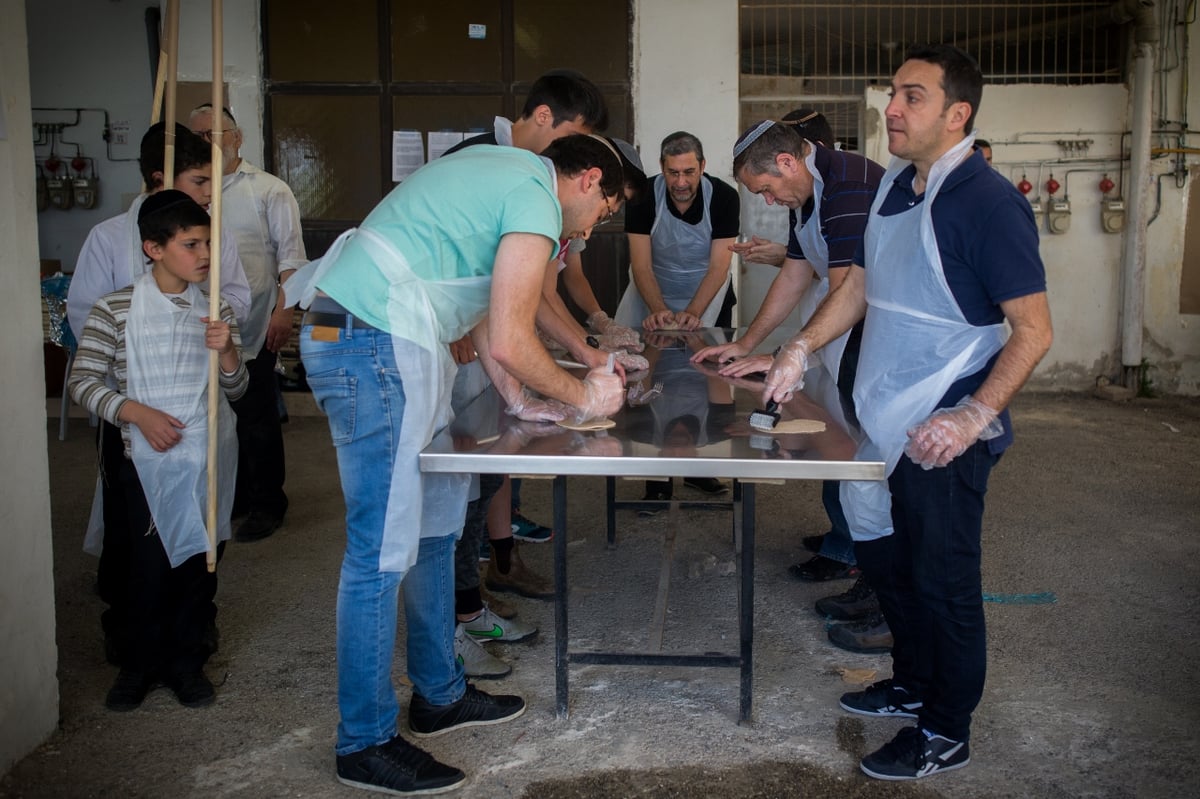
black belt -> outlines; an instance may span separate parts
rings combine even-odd
[[[376,329],[373,325],[347,312],[339,313],[320,311],[307,311],[302,319],[302,325],[330,327],[345,329],[349,328],[362,329]]]

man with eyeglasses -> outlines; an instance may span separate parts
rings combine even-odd
[[[690,133],[680,131],[667,136],[661,143],[660,162],[662,173],[652,180],[653,193],[626,209],[625,229],[629,240],[631,264],[631,282],[617,310],[616,323],[651,331],[663,329],[693,330],[699,327],[726,326],[730,323],[732,306],[724,306],[730,283],[731,246],[739,234],[740,203],[736,188],[704,172],[705,160],[701,141]]]
[[[322,258],[298,270],[287,283],[288,299],[308,308],[301,329],[301,352],[314,398],[328,417],[347,511],[347,533],[337,598],[337,639],[339,723],[336,747],[338,780],[353,786],[401,795],[444,792],[466,781],[461,770],[441,763],[399,735],[399,704],[392,676],[401,590],[404,594],[406,671],[414,689],[407,713],[409,732],[418,738],[515,719],[526,710],[522,697],[489,695],[466,683],[463,664],[455,658],[454,553],[467,508],[469,475],[420,473],[417,456],[436,437],[449,436],[451,386],[455,372],[448,344],[467,333],[509,414],[530,421],[560,420],[565,411],[532,397],[525,387],[566,404],[578,421],[617,412],[625,396],[621,378],[600,367],[580,379],[559,368],[535,336],[534,325],[545,272],[562,239],[588,235],[611,208],[604,198],[621,190],[622,163],[605,142],[577,134],[555,141],[539,156],[516,148],[476,147],[435,160],[413,173],[377,205],[358,227],[340,236]]]
[[[251,383],[244,396],[232,404],[237,417],[239,459],[234,514],[248,514],[233,533],[236,541],[249,542],[269,537],[280,525],[289,503],[284,491],[285,469],[283,437],[277,396],[276,355],[292,334],[293,309],[284,307],[284,295],[279,286],[308,261],[302,237],[299,206],[288,184],[239,157],[243,136],[230,110],[222,108],[222,224],[233,236],[251,288],[251,311],[240,330]],[[212,104],[204,103],[191,111],[189,127],[210,142],[214,118]]]
[[[632,278],[614,317],[618,324],[651,331],[667,329],[694,330],[700,327],[729,326],[731,322],[730,270],[732,255],[730,248],[739,235],[740,203],[736,188],[705,173],[703,146],[697,137],[683,130],[664,137],[660,149],[661,174],[652,180],[652,192],[626,209],[625,229],[629,242]],[[685,478],[685,483],[707,494],[721,494],[729,489],[716,478]],[[671,481],[647,481],[645,500],[667,500],[672,497]]]

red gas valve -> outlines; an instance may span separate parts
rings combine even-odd
[[[1099,188],[1103,194],[1107,195],[1108,193],[1112,191],[1115,186],[1114,182],[1105,174],[1099,184]]]
[[[1056,181],[1051,172],[1051,174],[1045,186],[1049,195],[1055,194],[1062,186]]]
[[[1027,194],[1033,189],[1033,185],[1029,182],[1024,174],[1023,175],[1021,181],[1017,185],[1018,190],[1023,194]]]

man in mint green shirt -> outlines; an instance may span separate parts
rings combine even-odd
[[[576,134],[554,142],[541,156],[513,148],[479,146],[430,162],[390,193],[356,230],[344,234],[323,258],[296,272],[285,288],[308,309],[301,330],[301,353],[312,394],[329,419],[347,511],[347,546],[339,582],[337,630],[340,723],[336,748],[338,779],[358,787],[402,793],[444,791],[465,781],[462,771],[438,762],[397,735],[399,707],[391,677],[399,590],[405,593],[407,673],[414,687],[407,725],[414,736],[436,735],[460,727],[505,722],[524,713],[523,698],[488,695],[469,685],[454,655],[454,545],[463,525],[469,477],[465,475],[420,475],[417,454],[447,427],[454,370],[448,344],[468,333],[509,413],[524,419],[553,420],[563,414],[529,396],[526,386],[571,406],[579,419],[614,414],[624,397],[621,377],[596,368],[581,381],[557,367],[533,331],[546,267],[557,254],[559,239],[588,236],[593,226],[619,211],[624,181],[620,158],[606,141]]]

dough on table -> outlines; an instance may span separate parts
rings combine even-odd
[[[825,422],[819,420],[801,419],[779,421],[774,427],[752,427],[757,430],[779,434],[807,434],[824,432],[826,428]]]
[[[595,431],[609,429],[615,426],[616,422],[609,418],[595,418],[576,424],[567,420],[561,420],[555,423],[564,428],[575,431]]]

